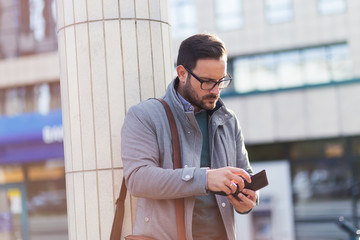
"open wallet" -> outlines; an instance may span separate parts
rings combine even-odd
[[[251,183],[248,183],[245,179],[244,181],[245,185],[244,188],[246,189],[250,189],[254,191],[260,190],[262,188],[268,185],[268,181],[267,177],[266,172],[267,171],[263,170],[258,173],[254,175],[251,176]],[[237,184],[237,189],[235,193],[232,194],[236,200],[240,201],[237,195],[241,192],[238,185]],[[225,192],[221,191],[214,191],[213,193],[220,195],[226,196],[227,195]]]

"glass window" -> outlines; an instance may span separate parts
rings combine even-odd
[[[283,88],[290,87],[294,87],[298,86],[303,85],[303,78],[302,73],[300,56],[299,51],[287,51],[289,52],[284,52],[277,54],[276,58],[277,62],[277,72],[279,77],[280,85]]]
[[[258,90],[267,90],[274,89],[278,88],[278,84],[276,76],[274,69],[274,62],[273,55],[271,54],[264,54],[253,58],[252,65],[253,76],[254,76],[253,80],[255,83]]]
[[[249,58],[237,59],[234,62],[234,79],[239,79],[235,81],[235,90],[240,91],[268,90],[273,89],[278,87],[276,76],[274,70],[274,64],[273,55],[269,54],[267,55],[260,55]]]
[[[350,54],[350,50],[347,44],[340,44],[338,45],[330,46],[329,49],[329,65],[332,79],[336,81],[342,81],[351,79],[353,76],[353,68]]]
[[[354,72],[350,50],[348,44],[336,44],[328,46],[317,47],[264,54],[235,58],[233,62],[234,82],[235,90],[242,93],[260,90],[272,90],[276,89],[298,87],[317,84],[325,84],[334,81],[344,81],[351,80]]]
[[[46,83],[35,85],[23,87],[13,88],[0,90],[0,115],[16,115],[21,114],[25,112],[38,112],[42,114],[46,114],[52,109],[57,109],[61,108],[61,103],[60,84],[58,81],[53,83]]]
[[[215,0],[215,12],[216,26],[218,30],[223,31],[227,31],[241,28],[242,24],[243,24],[242,11],[242,1],[240,0],[227,0],[226,2],[221,0]]]
[[[304,71],[305,75],[304,77],[304,81],[309,84],[313,84],[329,82],[330,80],[330,75],[329,70],[327,64],[327,60],[326,51],[324,47],[319,48],[307,49],[302,52],[302,56],[304,64]]]
[[[318,6],[318,10],[321,15],[328,15],[342,13],[346,11],[346,1],[344,0],[318,0],[317,2]]]
[[[32,163],[27,166],[27,171],[28,181],[27,185],[28,191],[27,197],[28,199],[28,209],[30,215],[36,214],[37,215],[46,215],[44,216],[59,214],[66,214],[66,201],[65,182],[64,159],[50,159],[44,162]]]
[[[46,38],[50,38],[55,36],[56,28],[56,24],[55,6],[55,1],[51,0],[30,0],[30,28],[32,29],[34,36],[37,41],[41,41]]]
[[[0,0],[0,58],[8,58],[16,56],[17,52],[17,42],[19,23],[19,3],[16,1]]]
[[[242,57],[234,59],[233,67],[234,77],[233,75],[234,80],[233,82],[235,90],[239,92],[248,92],[253,91],[257,88],[255,88],[255,84],[251,79],[252,74],[251,73],[250,68],[250,64],[251,58],[246,57],[240,58]]]
[[[35,86],[34,88],[35,98],[35,105],[36,111],[42,114],[46,114],[49,112],[50,108],[50,98],[51,100],[50,92],[50,88],[48,84],[47,83],[43,83],[43,84]]]
[[[14,164],[10,165],[2,165],[0,168],[0,184],[13,183],[19,182],[23,182],[24,180],[24,173],[22,168],[21,165],[17,164]]]
[[[266,18],[269,23],[274,24],[280,23],[287,22],[291,21],[293,17],[293,11],[292,7],[291,0],[265,0],[265,6]]]
[[[195,5],[193,0],[172,0],[174,1],[170,1],[171,14],[172,20],[172,34],[174,38],[183,38],[184,36],[188,36],[196,33],[196,18],[197,14]]]
[[[295,201],[301,201],[303,202],[311,200],[317,200],[324,199],[333,200],[346,197],[350,197],[351,193],[351,170],[344,161],[315,161],[311,163],[300,163],[293,166],[293,188]],[[334,212],[328,212],[325,207],[321,207],[315,210],[319,216],[330,215]],[[300,211],[296,211],[297,217],[303,216],[307,212]]]
[[[43,14],[42,15],[44,8],[44,0],[31,0],[30,3],[30,28],[32,29],[35,39],[39,41],[43,40],[45,35],[45,20]]]
[[[17,88],[7,89],[5,93],[5,111],[6,115],[15,115],[20,114],[26,111],[26,88],[24,87],[20,87],[22,88]]]
[[[285,155],[286,151],[285,149],[286,145],[281,143],[275,143],[277,144],[272,144],[256,145],[252,146],[248,144],[246,148],[248,152],[249,158],[252,161],[261,161],[276,160],[280,160],[288,158]]]
[[[28,55],[40,52],[56,51],[57,47],[56,26],[55,4],[55,0],[15,0],[17,1],[0,0],[0,58],[10,58],[18,56]]]
[[[51,159],[51,160],[43,162],[36,163],[32,163],[32,164],[28,166],[27,171],[29,181],[50,180],[62,179],[65,178],[64,164],[64,160],[62,159]]]
[[[290,155],[291,159],[307,159],[318,158],[322,159],[327,158],[337,158],[345,156],[345,150],[346,144],[345,140],[341,139],[337,139],[335,140],[324,140],[301,142],[295,143],[291,146],[290,151]]]

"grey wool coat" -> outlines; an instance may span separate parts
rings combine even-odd
[[[133,234],[150,236],[160,240],[177,239],[177,232],[175,202],[175,198],[185,198],[185,217],[186,239],[192,240],[192,218],[196,195],[202,195],[207,194],[207,170],[200,167],[200,158],[202,146],[202,135],[197,123],[193,112],[185,112],[182,104],[178,97],[175,89],[178,79],[174,79],[168,87],[164,99],[169,105],[175,117],[180,140],[182,168],[173,170],[172,157],[171,134],[169,125],[165,110],[161,103],[154,99],[144,101],[130,108],[126,116],[122,130],[122,157],[126,184],[129,192],[134,196],[138,197],[136,216],[133,228]],[[244,141],[239,123],[234,113],[225,107],[220,99],[216,107],[211,113],[209,124],[209,142],[211,161],[211,168],[230,166],[242,168],[252,173],[244,143]],[[216,196],[217,201],[226,230],[227,238],[231,240],[235,239],[234,226],[234,209],[225,196]]]

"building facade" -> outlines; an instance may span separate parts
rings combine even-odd
[[[56,28],[55,0],[0,0],[0,203],[0,238],[5,240],[20,239],[40,239],[44,237],[48,239],[67,239],[66,202],[62,124]]]
[[[352,224],[359,225],[359,204],[358,200],[360,167],[360,113],[357,104],[360,100],[360,31],[358,25],[360,21],[360,2],[355,0],[170,0],[171,11],[174,57],[181,41],[189,35],[200,32],[212,32],[220,36],[227,45],[229,57],[228,69],[233,78],[232,87],[222,93],[225,104],[236,112],[242,126],[251,161],[261,166],[282,160],[290,166],[290,193],[293,205],[285,210],[293,212],[296,240],[347,238],[347,233],[336,226],[336,220],[342,215]],[[53,238],[66,239],[67,233],[64,164],[58,56],[57,51],[55,5],[55,0],[0,0],[0,239],[26,239],[49,235]],[[274,229],[278,223],[276,213],[263,216],[263,235],[249,234],[255,239],[282,239],[271,234],[271,228],[266,228],[268,221]],[[281,193],[271,199],[275,206],[282,197]],[[263,198],[266,206],[269,199],[266,194]]]
[[[251,0],[208,1],[202,0],[173,0],[171,6],[173,29],[173,43],[175,52],[182,39],[194,33],[201,32],[216,33],[226,44],[228,51],[228,70],[233,77],[232,88],[223,91],[222,96],[226,105],[235,111],[240,120],[251,162],[267,163],[285,159],[291,170],[291,193],[293,204],[293,211],[296,239],[338,239],[347,237],[347,233],[335,225],[337,220],[341,215],[352,224],[359,226],[359,209],[360,141],[360,112],[357,104],[360,100],[360,41],[359,15],[360,2],[356,0]],[[268,233],[253,239],[287,239],[279,236],[272,236],[268,228]],[[272,217],[274,226],[277,217],[275,213]],[[276,203],[276,195],[272,200]]]

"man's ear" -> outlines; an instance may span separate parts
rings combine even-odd
[[[185,69],[183,65],[179,65],[176,67],[177,75],[178,77],[180,82],[183,83],[185,83],[187,78],[188,73],[186,69]]]

